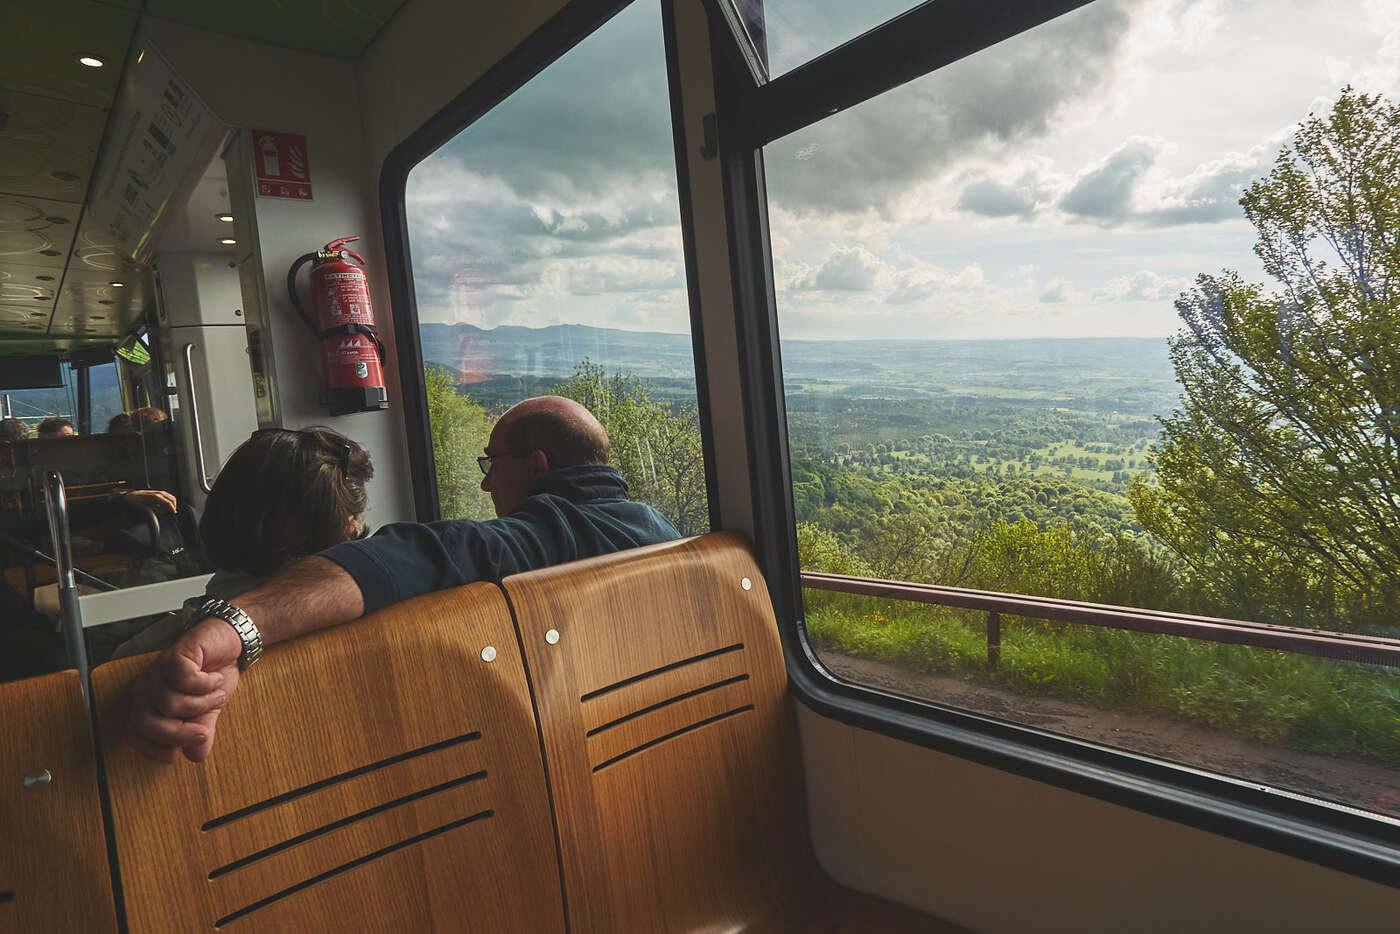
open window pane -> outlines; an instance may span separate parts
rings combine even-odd
[[[520,399],[546,393],[568,394],[592,408],[611,434],[612,459],[629,483],[632,497],[655,505],[686,535],[709,530],[660,12],[656,3],[631,5],[416,167],[407,181],[406,205],[442,516],[487,518],[493,515],[477,464],[496,416]]]
[[[764,151],[799,549],[804,571],[959,588],[877,597],[832,593],[839,580],[808,578],[805,627],[826,666],[853,681],[1386,814],[1400,816],[1395,781],[1400,764],[1400,537],[1395,388],[1396,268],[1378,247],[1395,228],[1400,82],[1391,41],[1398,21],[1378,5],[1096,3],[769,145]],[[1052,600],[1002,600],[966,590]]]

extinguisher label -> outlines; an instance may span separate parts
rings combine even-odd
[[[333,388],[346,388],[377,387],[383,385],[382,369],[376,347],[370,339],[363,335],[335,335],[322,340],[329,386]]]
[[[312,274],[317,289],[316,304],[320,330],[328,330],[349,324],[372,325],[373,321],[366,277],[357,269],[351,268],[344,272],[316,271],[319,275]]]

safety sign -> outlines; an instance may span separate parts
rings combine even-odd
[[[254,130],[251,134],[257,189],[257,194],[262,197],[288,198],[298,200],[312,200],[312,189],[306,137],[302,135],[260,130]]]

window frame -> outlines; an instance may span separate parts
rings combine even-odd
[[[756,84],[716,0],[704,0],[710,23],[726,213],[750,458],[755,545],[780,625],[789,678],[795,698],[820,716],[1279,852],[1394,887],[1400,887],[1400,821],[1235,778],[952,709],[840,680],[823,666],[807,640],[802,608],[784,393],[762,156],[763,145],[1081,6],[1090,0],[1002,0],[994,5],[971,0],[931,0],[764,85]]]
[[[661,2],[661,6],[681,228],[691,230],[692,205],[686,179],[688,171],[679,110],[679,86],[676,78],[674,17],[669,4],[658,0],[572,0],[390,151],[381,168],[378,187],[401,395],[406,429],[415,516],[419,522],[442,519],[434,455],[406,209],[406,184],[412,169],[514,93],[633,2]],[[682,237],[699,418],[710,527],[718,528],[718,501],[711,433],[702,429],[711,422],[693,240],[688,234]]]

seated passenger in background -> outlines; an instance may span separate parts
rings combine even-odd
[[[137,431],[142,431],[148,426],[168,421],[168,414],[163,410],[154,406],[141,406],[130,413]]]
[[[37,437],[41,440],[74,436],[78,433],[70,421],[55,415],[40,422],[37,429]]]
[[[138,430],[131,414],[123,412],[114,416],[110,419],[106,429],[106,433],[113,434],[135,434]]]
[[[29,439],[30,435],[29,425],[17,418],[5,418],[0,420],[0,442],[11,441],[21,441]]]
[[[293,561],[363,534],[368,482],[373,472],[369,456],[358,444],[329,429],[314,428],[297,431],[277,429],[260,430],[234,452],[220,472],[207,499],[199,527],[206,555],[216,570],[202,597],[187,602],[187,609],[158,621],[118,647],[113,658],[168,648],[198,616],[192,616],[207,597],[230,600],[261,585]]]
[[[129,737],[138,750],[157,761],[174,762],[181,753],[194,762],[204,759],[212,748],[215,719],[236,688],[241,668],[254,661],[261,645],[344,622],[420,594],[482,580],[496,581],[516,573],[676,538],[679,532],[653,507],[628,500],[622,474],[608,465],[608,439],[602,426],[588,410],[573,400],[549,396],[525,400],[507,411],[496,424],[479,463],[485,475],[481,485],[491,495],[498,518],[484,522],[469,520],[389,524],[368,540],[343,543],[297,563],[267,583],[237,598],[235,607],[206,603],[199,612],[204,617],[146,670],[133,688]],[[239,619],[246,636],[240,636],[230,618]]]

